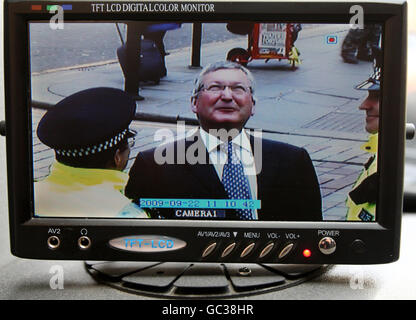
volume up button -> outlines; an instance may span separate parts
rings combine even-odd
[[[278,259],[282,259],[288,255],[291,251],[292,250],[294,245],[293,243],[290,243],[286,245],[281,251],[278,256]]]

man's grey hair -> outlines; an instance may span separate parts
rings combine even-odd
[[[242,71],[246,75],[249,82],[250,89],[253,101],[254,103],[256,100],[254,95],[255,89],[255,82],[254,78],[252,74],[248,69],[241,65],[241,64],[229,61],[219,61],[214,63],[210,64],[203,68],[203,69],[199,75],[195,80],[191,98],[192,100],[197,98],[198,95],[203,88],[204,87],[203,78],[206,74],[219,70],[226,69],[237,69]]]

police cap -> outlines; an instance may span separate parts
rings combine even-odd
[[[382,52],[380,48],[380,47],[375,46],[371,48],[373,53],[374,58],[373,65],[373,71],[372,75],[368,79],[361,83],[354,87],[358,90],[379,91],[380,89],[380,83],[382,68]]]
[[[38,124],[37,133],[40,140],[46,145],[54,149],[57,154],[61,157],[81,157],[96,154],[114,147],[121,141],[131,135],[128,128],[135,114],[136,104],[134,100],[125,92],[118,89],[101,87],[99,88],[93,88],[81,91],[66,97],[49,110],[45,114]]]

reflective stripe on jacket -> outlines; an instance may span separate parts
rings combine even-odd
[[[364,167],[347,198],[346,205],[348,209],[346,217],[347,221],[375,221],[376,207],[376,202],[378,190],[377,158],[378,134],[372,134],[367,142],[360,148],[372,155]]]

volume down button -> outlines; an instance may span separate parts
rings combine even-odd
[[[259,256],[259,258],[263,258],[264,257],[268,254],[269,254],[272,249],[273,249],[274,245],[274,243],[271,243],[267,245],[261,252]]]

